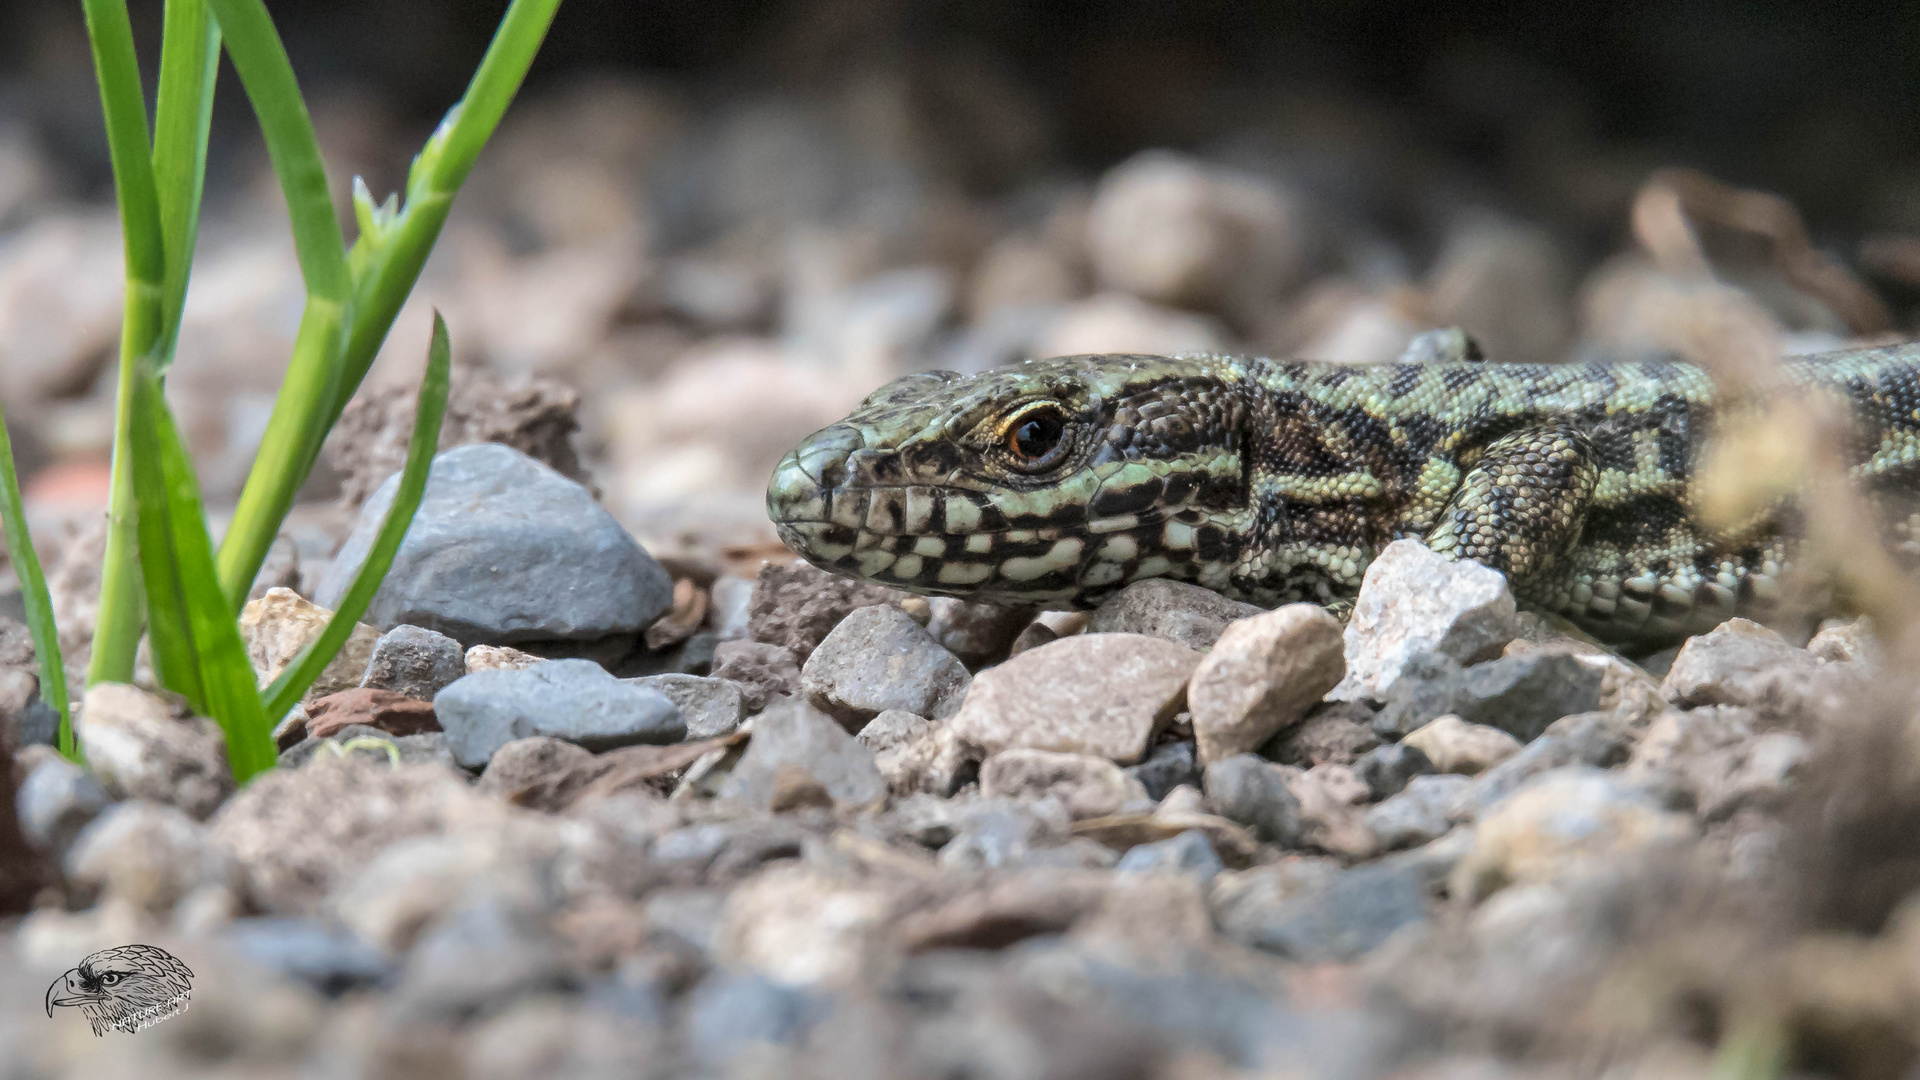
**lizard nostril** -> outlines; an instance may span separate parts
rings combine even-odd
[[[865,444],[859,431],[851,426],[838,425],[819,432],[794,452],[796,463],[801,470],[815,479],[823,489],[831,490],[843,484],[848,476],[847,458]]]

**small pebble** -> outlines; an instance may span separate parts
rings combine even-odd
[[[367,688],[388,690],[429,702],[438,691],[468,672],[465,654],[459,642],[445,635],[420,627],[402,624],[380,636],[374,645],[360,685]]]
[[[1198,830],[1189,830],[1169,839],[1133,847],[1116,863],[1115,870],[1121,873],[1169,873],[1185,875],[1204,883],[1212,881],[1225,867],[1206,834]]]
[[[1491,726],[1467,723],[1457,716],[1444,715],[1424,725],[1406,736],[1400,744],[1423,753],[1437,772],[1472,776],[1484,771],[1518,753],[1522,747],[1521,742],[1506,732]]]

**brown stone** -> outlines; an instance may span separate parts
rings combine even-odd
[[[1310,604],[1293,604],[1231,623],[1195,670],[1188,687],[1188,707],[1192,717],[1199,761],[1202,765],[1256,749],[1276,733],[1294,726],[1346,673],[1341,623],[1320,607]]]
[[[441,731],[431,702],[418,700],[391,690],[357,687],[325,696],[308,704],[307,737],[325,738],[350,725],[357,724],[375,727],[397,736]]]
[[[249,658],[263,689],[279,676],[303,650],[323,633],[335,613],[303,598],[288,588],[274,588],[258,599],[249,602],[242,611],[239,622]],[[345,643],[302,698],[308,702],[358,685],[365,673],[380,633],[373,627],[357,622]]]

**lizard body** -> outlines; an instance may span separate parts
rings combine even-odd
[[[785,543],[817,566],[911,591],[1035,607],[1090,607],[1137,579],[1172,577],[1262,605],[1350,600],[1375,554],[1395,539],[1414,536],[1445,556],[1481,561],[1506,573],[1522,606],[1562,615],[1605,640],[1657,642],[1704,630],[1734,614],[1762,614],[1778,599],[1795,560],[1797,511],[1789,501],[1735,531],[1714,531],[1694,514],[1693,473],[1724,404],[1704,371],[1681,363],[1514,365],[1448,360],[1363,367],[1245,357],[1104,355],[1051,358],[966,377],[944,372],[906,376],[873,393],[845,420],[811,436],[783,460],[769,484],[768,509]],[[1920,498],[1920,344],[1796,358],[1781,365],[1793,391],[1839,398],[1852,421],[1846,460],[1898,543],[1911,548]]]

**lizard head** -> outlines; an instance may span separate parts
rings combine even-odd
[[[1228,517],[1244,505],[1239,435],[1242,406],[1230,361],[1190,358],[1079,356],[1048,359],[968,376],[939,372],[905,376],[871,394],[846,419],[808,437],[779,464],[768,486],[768,511],[787,546],[821,568],[916,592],[1027,606],[1086,606],[1135,579],[1169,576],[1206,583],[1231,574],[1234,546]]]

